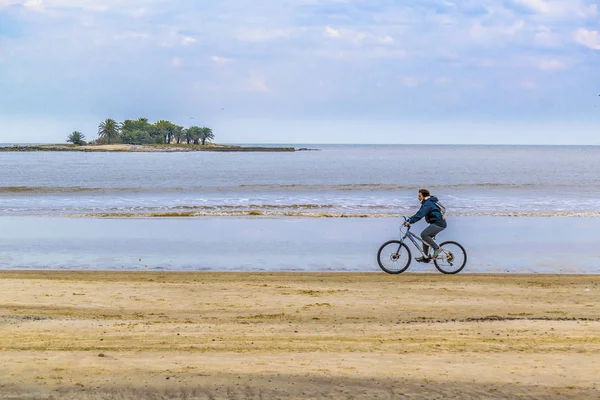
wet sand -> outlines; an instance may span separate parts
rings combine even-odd
[[[389,399],[506,398],[529,399],[600,398],[600,275],[471,275],[411,274],[392,276],[381,273],[205,273],[1,271],[0,280],[0,399],[173,399],[370,398]]]
[[[34,216],[27,217],[9,216],[0,219],[0,270],[75,270],[251,272],[381,272],[376,260],[377,251],[382,243],[399,237],[399,221],[395,218],[226,218],[222,217],[190,218],[107,219],[101,218],[69,218]],[[600,218],[538,218],[471,217],[455,219],[437,240],[455,240],[464,245],[468,253],[468,261],[463,273],[599,274],[600,270],[600,250],[597,245],[597,233],[600,229]],[[437,272],[433,265],[412,262],[407,272]],[[419,234],[424,224],[414,228]],[[410,244],[413,256],[417,256],[415,248]]]

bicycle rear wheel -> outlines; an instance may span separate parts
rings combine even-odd
[[[411,254],[410,250],[406,244],[401,242],[398,240],[392,240],[383,244],[380,248],[377,254],[378,264],[383,271],[389,274],[399,274],[405,271],[409,267],[411,260]]]
[[[467,259],[467,255],[463,246],[456,242],[452,241],[446,241],[439,245],[442,250],[439,255],[434,261],[436,268],[441,272],[445,274],[455,274],[461,271],[465,267]]]

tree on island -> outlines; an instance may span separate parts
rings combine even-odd
[[[157,122],[156,121],[155,126],[158,131],[162,135],[164,139],[164,143],[170,144],[172,139],[175,134],[179,129],[183,130],[183,127],[179,127],[179,126],[169,121],[161,120]]]
[[[211,128],[205,127],[192,126],[186,129],[170,121],[164,120],[160,120],[154,123],[149,123],[148,119],[144,118],[139,118],[135,120],[126,120],[121,123],[108,119],[99,124],[98,131],[98,138],[94,143],[101,144],[121,143],[134,145],[183,143],[200,145],[206,145],[206,143],[214,139],[214,134]]]
[[[199,142],[201,135],[202,131],[200,127],[196,126],[191,126],[185,130],[185,132],[187,144],[190,144],[190,142],[194,144],[199,144]]]
[[[152,136],[153,130],[153,124],[150,124],[146,118],[139,118],[136,120],[126,120],[120,125],[121,129],[120,138],[121,142],[125,144],[133,144],[142,145],[154,143],[162,143],[162,140],[157,140]]]
[[[68,137],[67,142],[72,143],[79,146],[84,145],[86,144],[85,140],[85,137],[81,132],[77,131],[73,131]]]
[[[183,140],[185,137],[185,129],[181,126],[176,126],[173,136],[176,142],[176,144],[180,144],[181,140]]]
[[[206,127],[202,127],[200,136],[201,144],[204,145],[206,144],[206,141],[210,141],[214,139],[214,135],[211,128]]]
[[[112,139],[117,139],[120,134],[120,126],[115,120],[111,119],[107,119],[100,123],[98,129],[98,136],[102,139],[106,139],[109,145]]]

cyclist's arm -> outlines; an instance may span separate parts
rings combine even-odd
[[[431,205],[429,204],[423,204],[417,213],[413,216],[408,219],[408,224],[413,224],[417,222],[427,215],[430,211],[431,209]]]

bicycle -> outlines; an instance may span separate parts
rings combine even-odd
[[[422,248],[423,240],[411,232],[410,231],[410,224],[403,235],[402,226],[400,228],[400,240],[390,240],[381,245],[377,254],[378,264],[383,271],[389,274],[399,274],[407,270],[412,260],[411,252],[405,241],[408,238],[415,246],[419,251],[423,257],[427,257]],[[467,257],[466,251],[462,245],[455,241],[446,241],[440,244],[441,251],[437,258],[433,259],[435,267],[441,272],[445,274],[456,274],[462,270],[466,265]],[[405,222],[409,220],[404,217]]]

